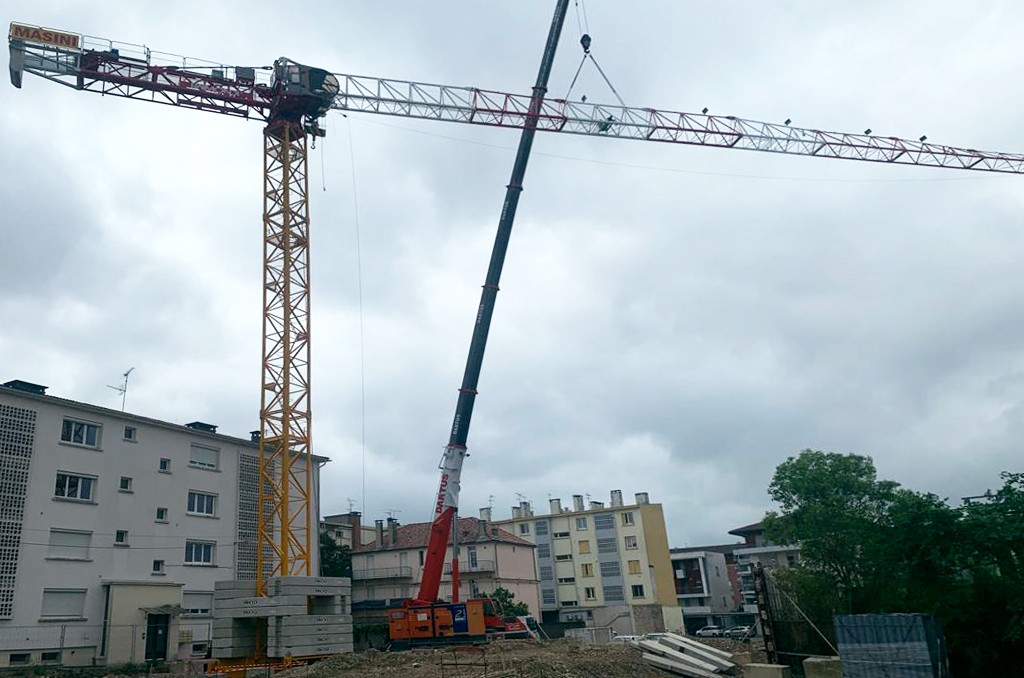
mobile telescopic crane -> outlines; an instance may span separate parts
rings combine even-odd
[[[267,575],[312,575],[315,571],[311,463],[309,215],[308,210],[308,140],[325,134],[318,121],[331,109],[524,130],[480,302],[449,442],[445,449],[421,587],[408,609],[449,609],[446,620],[465,613],[458,602],[458,562],[453,562],[452,604],[439,602],[444,553],[457,521],[459,489],[477,383],[502,266],[534,131],[739,149],[826,158],[1016,174],[1024,173],[1024,155],[981,151],[884,136],[838,133],[723,116],[545,98],[546,80],[569,0],[558,0],[540,73],[532,95],[333,73],[282,58],[265,68],[233,66],[155,52],[150,48],[12,22],[9,34],[11,82],[19,89],[26,73],[80,90],[260,121],[264,123],[264,212],[263,341],[256,594],[265,595]],[[431,615],[427,637],[454,635],[454,626]]]

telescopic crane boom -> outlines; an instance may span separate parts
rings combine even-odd
[[[804,156],[1001,173],[1024,174],[1024,155],[978,150],[884,136],[831,132],[733,117],[543,98],[542,78],[531,96],[483,89],[333,73],[279,57],[272,66],[258,68],[227,65],[155,52],[148,48],[12,22],[9,37],[11,82],[20,88],[25,72],[80,90],[256,120],[264,123],[264,306],[261,450],[257,594],[264,594],[266,575],[311,574],[313,568],[310,454],[311,442],[307,156],[307,139],[325,134],[318,122],[330,109],[526,130],[532,140],[532,131],[760,151]],[[431,542],[434,561],[442,558],[458,506],[459,481],[486,333],[480,314],[490,319],[500,268],[488,272],[450,440],[444,456]],[[431,561],[416,600],[428,603],[437,599],[442,565]],[[549,40],[559,27],[566,0],[559,0]],[[495,243],[504,255],[510,218]],[[514,181],[508,188],[513,206],[523,186]]]

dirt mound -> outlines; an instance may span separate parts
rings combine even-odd
[[[519,641],[498,642],[475,648],[453,648],[399,652],[383,652],[372,650],[356,654],[337,655],[306,667],[297,667],[281,674],[282,678],[327,678],[357,676],[372,678],[411,676],[418,678],[589,678],[665,678],[666,673],[642,663],[640,649],[623,645],[601,646],[585,646],[569,640]]]

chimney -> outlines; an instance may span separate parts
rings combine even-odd
[[[375,521],[377,549],[383,548],[384,544],[384,521],[379,519]]]
[[[622,494],[622,490],[612,490],[610,498],[610,507],[619,507],[623,506]]]
[[[362,545],[362,514],[357,511],[348,511],[348,523],[352,530],[352,550],[354,551]]]
[[[600,501],[592,500],[590,503],[590,510],[600,509],[604,508],[604,503]]]
[[[213,424],[208,423],[199,421],[196,421],[185,424],[185,426],[192,429],[206,432],[211,433],[217,433],[217,426]]]
[[[523,517],[521,507],[515,506],[511,508],[512,512],[512,516],[515,520]]]
[[[250,432],[250,441],[255,444],[259,444],[261,437],[261,432],[258,430],[254,430]]]
[[[635,500],[637,505],[646,505],[650,503],[649,498],[649,494],[646,492],[639,492],[635,494]]]
[[[389,545],[393,547],[397,546],[398,538],[398,529],[399,523],[394,517],[389,517],[387,521],[389,536]]]
[[[533,514],[531,505],[528,500],[522,500],[520,503],[522,513],[522,517],[531,517]]]
[[[480,519],[477,523],[478,527],[477,534],[477,538],[485,538],[489,537],[488,526],[488,520],[484,519]]]
[[[3,383],[2,386],[16,390],[39,395],[46,395],[47,386],[40,385],[16,379]]]
[[[561,502],[560,498],[554,498],[549,500],[549,504],[550,514],[554,515],[562,512]]]
[[[491,521],[492,517],[491,516],[491,507],[484,507],[479,509],[479,517],[481,521]]]
[[[584,499],[583,495],[572,495],[573,503],[573,511],[584,511]]]

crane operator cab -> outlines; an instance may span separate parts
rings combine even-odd
[[[272,86],[274,93],[273,116],[294,120],[304,117],[307,124],[307,131],[316,136],[323,136],[324,132],[316,123],[316,119],[326,114],[340,90],[339,82],[336,76],[326,70],[302,65],[283,57],[275,60]]]

